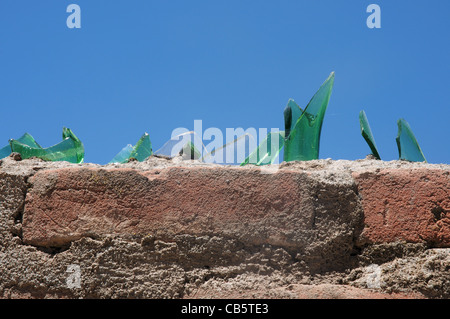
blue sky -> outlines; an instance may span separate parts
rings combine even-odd
[[[61,142],[62,126],[70,127],[84,143],[86,152],[85,161],[104,164],[127,144],[134,144],[144,132],[149,132],[154,150],[162,146],[178,126],[193,129],[194,120],[203,120],[203,128],[216,127],[225,132],[225,128],[284,128],[283,111],[289,97],[304,107],[332,70],[336,73],[335,84],[322,129],[320,158],[355,160],[371,152],[360,134],[358,114],[361,109],[366,111],[382,160],[393,160],[399,158],[396,144],[397,120],[402,117],[408,121],[429,163],[450,163],[449,136],[450,40],[450,0],[417,1],[303,0],[258,1],[242,0],[139,1],[61,0],[36,1],[2,0],[0,4],[0,104],[1,108],[0,147],[6,145],[9,138],[17,138],[28,131],[44,148]],[[381,7],[381,29],[368,29],[366,7],[373,2]],[[66,8],[73,2],[81,7],[81,29],[68,29]]]

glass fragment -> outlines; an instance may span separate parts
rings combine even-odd
[[[362,109],[359,114],[359,118],[361,133],[363,137],[369,146],[372,152],[372,154],[375,158],[379,160],[381,159],[378,151],[376,145],[366,114]]]
[[[8,145],[0,149],[0,159],[7,157],[11,154],[11,149],[10,145]]]
[[[404,160],[415,162],[426,162],[424,155],[415,137],[408,122],[402,118],[397,121],[398,129],[398,134],[396,138],[399,154],[399,159]]]
[[[285,131],[284,156],[284,161],[305,161],[318,159],[321,130],[325,113],[329,102],[334,82],[334,72],[332,72],[310,101],[303,111],[293,100],[289,101],[284,113],[285,119]]]
[[[26,133],[19,138],[16,140],[22,143],[31,147],[40,148],[42,147],[34,140],[34,139],[30,134]],[[0,159],[6,157],[10,155],[12,151],[11,148],[10,144],[8,143],[9,144],[1,149],[0,150]]]
[[[63,141],[55,145],[48,148],[37,147],[28,145],[17,140],[12,139],[9,141],[12,152],[16,152],[21,154],[22,159],[34,157],[40,158],[47,161],[67,161],[73,163],[81,163],[84,159],[84,147],[82,143],[69,128],[63,128]]]
[[[278,132],[270,132],[264,140],[260,144],[245,160],[241,165],[242,166],[249,164],[253,164],[258,166],[263,165],[273,164],[275,160],[279,154],[284,145],[285,137],[285,131],[280,131]]]
[[[190,140],[189,142],[185,144],[179,154],[180,155],[186,160],[197,160],[201,158],[201,154],[197,149],[194,144]]]
[[[127,144],[118,154],[117,153],[114,157],[109,163],[125,163],[130,159],[130,155],[134,148],[131,144]]]
[[[144,133],[135,146],[129,144],[122,149],[109,163],[124,163],[128,162],[132,158],[133,158],[141,162],[153,154],[152,150],[152,146],[149,135],[148,133]]]

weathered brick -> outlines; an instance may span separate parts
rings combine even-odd
[[[360,218],[358,210],[358,198],[348,173],[348,183],[330,184],[306,172],[284,169],[272,174],[261,174],[260,170],[235,167],[222,167],[190,168],[173,167],[169,168],[143,171],[128,169],[72,168],[40,171],[30,180],[33,185],[27,196],[23,221],[23,238],[25,243],[41,246],[60,246],[85,236],[97,237],[110,234],[129,236],[156,235],[160,237],[171,237],[180,234],[217,236],[236,239],[247,245],[269,244],[285,247],[308,258],[311,262],[328,267],[339,266],[339,260],[348,257],[353,246],[354,233]]]
[[[448,170],[430,169],[385,169],[378,172],[367,172],[353,173],[361,196],[364,213],[364,229],[360,238],[360,242],[377,243],[400,241],[414,242],[424,242],[434,247],[450,247],[450,179]]]

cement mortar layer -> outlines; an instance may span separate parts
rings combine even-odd
[[[9,298],[444,298],[450,297],[449,165],[371,160],[323,160],[285,163],[263,167],[243,167],[209,164],[173,158],[151,157],[144,162],[102,165],[87,163],[46,162],[36,159],[17,161],[10,157],[0,161],[0,297]]]
[[[309,161],[295,162],[283,162],[278,165],[268,165],[257,167],[253,165],[247,165],[242,167],[234,165],[225,165],[204,163],[196,160],[184,160],[180,157],[171,158],[159,156],[152,156],[143,162],[133,161],[123,164],[109,164],[103,165],[90,163],[74,164],[66,162],[48,162],[38,159],[32,159],[17,161],[10,157],[0,160],[0,167],[3,172],[15,175],[26,176],[32,176],[36,171],[44,169],[53,169],[73,167],[98,168],[108,169],[121,168],[128,168],[143,171],[155,169],[162,169],[172,167],[207,167],[212,168],[216,167],[221,168],[228,167],[242,170],[253,169],[257,169],[268,173],[275,172],[279,169],[288,169],[314,171],[318,172],[322,171],[331,173],[344,172],[371,172],[384,169],[437,169],[446,171],[450,171],[450,165],[446,164],[434,164],[422,162],[414,162],[394,160],[395,161],[385,161],[366,159],[362,159],[353,161],[347,160],[342,160],[322,159]]]

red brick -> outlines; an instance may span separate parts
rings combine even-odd
[[[23,221],[23,238],[26,243],[49,246],[64,244],[84,236],[96,236],[108,234],[144,235],[148,234],[173,235],[184,233],[198,235],[216,234],[242,238],[252,243],[294,244],[300,240],[291,236],[297,225],[300,230],[308,214],[300,212],[308,192],[301,187],[300,179],[306,179],[305,174],[287,171],[274,174],[262,174],[256,169],[252,170],[235,168],[172,168],[147,171],[140,171],[129,169],[105,169],[69,168],[38,172],[31,180],[34,186],[27,196]],[[292,215],[286,220],[288,214]]]
[[[375,243],[381,243],[399,241],[405,241],[414,243],[425,242],[434,247],[450,247],[450,184],[449,171],[436,169],[386,169],[378,172],[372,172],[354,173],[353,176],[357,183],[359,192],[362,198],[362,203],[364,211],[364,229],[360,238],[360,242]]]

